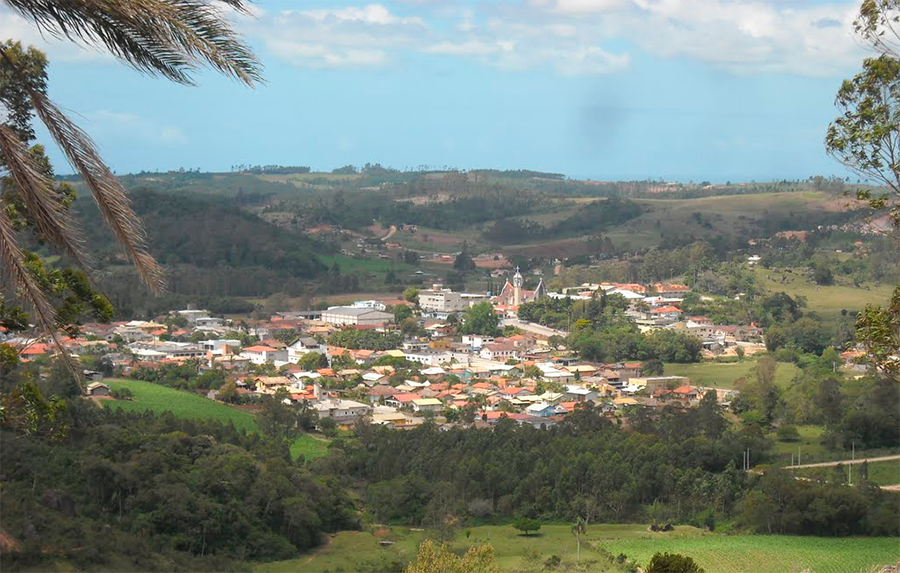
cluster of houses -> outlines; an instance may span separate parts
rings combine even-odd
[[[556,293],[549,292],[541,279],[534,290],[526,290],[518,269],[498,293],[457,293],[438,285],[419,292],[417,319],[424,335],[406,339],[395,348],[379,350],[345,348],[328,344],[332,334],[341,330],[370,330],[381,333],[398,332],[389,308],[408,303],[404,300],[367,300],[317,311],[279,312],[264,320],[231,321],[199,309],[177,310],[151,321],[130,321],[84,325],[79,337],[60,339],[70,353],[104,356],[111,366],[126,375],[135,368],[157,368],[167,364],[193,364],[199,372],[220,368],[236,384],[239,394],[248,397],[280,394],[292,403],[302,403],[342,425],[362,420],[397,428],[415,427],[429,417],[486,426],[505,418],[536,426],[551,426],[583,404],[590,404],[610,416],[621,416],[630,408],[656,408],[674,404],[689,407],[713,390],[722,403],[731,400],[732,392],[691,386],[690,380],[682,377],[643,377],[641,363],[598,364],[581,361],[559,347],[550,348],[547,332],[528,329],[506,336],[458,335],[450,316],[478,303],[490,302],[501,317],[515,319],[521,304],[547,297],[589,300],[599,292],[623,296],[629,303],[628,313],[643,331],[665,328],[696,334],[708,348],[759,344],[762,332],[754,326],[721,326],[704,317],[684,316],[679,307],[690,288],[677,284],[588,283]],[[55,352],[46,342],[11,339],[24,361]],[[94,379],[88,392],[102,396],[109,389]],[[318,360],[305,359],[315,353]]]

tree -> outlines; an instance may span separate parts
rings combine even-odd
[[[826,264],[817,264],[814,268],[813,274],[814,282],[818,285],[831,285],[834,281],[833,272]]]
[[[404,299],[408,302],[415,304],[417,303],[420,291],[418,288],[413,287],[409,287],[403,292]]]
[[[425,540],[420,546],[415,559],[406,566],[403,573],[499,573],[499,566],[494,563],[494,548],[490,545],[480,545],[470,547],[463,556],[458,556],[445,544],[438,544],[431,540]]]
[[[662,361],[657,359],[651,359],[644,363],[641,369],[641,376],[662,376],[664,373],[664,365]]]
[[[394,323],[398,324],[402,323],[405,319],[413,317],[413,313],[409,306],[403,304],[399,304],[393,309],[394,319]]]
[[[476,265],[468,251],[464,249],[455,257],[453,265],[454,269],[465,272],[475,270]]]
[[[866,348],[867,357],[874,369],[894,378],[900,377],[900,362],[893,357],[900,354],[900,286],[897,286],[887,307],[883,308],[879,306],[867,305],[857,318],[856,329],[856,337]]]
[[[35,114],[80,176],[106,222],[134,264],[142,280],[155,292],[163,290],[163,270],[148,252],[142,225],[130,206],[123,187],[102,160],[90,138],[47,97],[45,65],[33,66],[34,62],[20,59],[14,45],[8,42],[0,45],[0,105],[11,112],[0,126],[0,167],[7,173],[18,196],[20,213],[32,222],[42,238],[83,266],[84,262],[78,234],[55,194],[52,178],[26,147],[34,132],[27,125]],[[205,0],[190,2],[139,2],[135,0],[99,4],[88,2],[45,2],[34,0],[5,0],[9,6],[44,33],[89,45],[102,44],[115,56],[143,72],[189,85],[193,83],[192,73],[204,63],[251,86],[261,80],[260,65],[251,51],[242,43],[230,25],[221,4]],[[0,247],[4,279],[32,309],[34,321],[48,334],[63,355],[68,355],[55,336],[57,316],[27,264],[26,254],[19,247],[6,196],[0,212]],[[248,11],[243,0],[229,0],[226,5],[239,11]]]
[[[313,372],[321,368],[328,368],[328,360],[326,355],[318,352],[308,352],[301,357],[296,364],[305,371]]]
[[[216,397],[220,400],[227,403],[237,403],[239,395],[236,384],[232,379],[223,384],[219,390]]]
[[[571,530],[576,539],[577,546],[576,555],[576,562],[580,561],[580,545],[582,537],[586,534],[587,522],[580,516],[578,516],[572,525]]]
[[[523,517],[516,520],[513,524],[513,526],[516,530],[523,531],[526,536],[528,536],[530,532],[536,532],[540,530],[541,526],[541,522],[537,520]]]
[[[293,405],[284,402],[289,399],[289,394],[285,389],[280,389],[274,395],[264,398],[261,409],[258,415],[258,421],[260,429],[263,433],[282,443],[289,441],[298,435],[300,431],[299,409]]]
[[[743,347],[739,346],[737,346],[735,350],[738,361],[743,361],[743,359],[745,355],[745,351]]]
[[[652,557],[648,566],[645,570],[646,573],[705,573],[705,570],[695,563],[691,557],[667,553],[656,553]]]
[[[465,312],[463,319],[463,323],[459,330],[460,334],[475,334],[493,336],[499,334],[499,317],[497,316],[491,303],[485,301],[474,305],[468,308]]]

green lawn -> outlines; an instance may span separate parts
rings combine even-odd
[[[213,401],[193,393],[175,389],[144,381],[120,379],[110,379],[106,381],[112,389],[129,388],[134,394],[134,398],[128,401],[116,400],[105,400],[101,402],[105,407],[141,412],[149,410],[157,413],[170,412],[179,417],[199,419],[215,419],[223,422],[231,420],[237,429],[249,432],[259,432],[256,417],[252,413],[233,406]],[[296,459],[301,453],[307,461],[323,456],[327,453],[329,441],[322,437],[302,433],[291,445],[291,455]]]
[[[755,360],[746,357],[742,362],[726,363],[719,363],[711,361],[689,364],[664,363],[664,375],[686,376],[690,378],[693,385],[730,389],[734,387],[734,381],[749,374],[755,365]],[[776,374],[776,383],[783,388],[787,387],[799,370],[794,363],[778,363]]]
[[[709,573],[753,573],[798,572],[806,568],[812,573],[848,573],[867,571],[870,567],[892,563],[900,559],[900,540],[893,538],[855,538],[829,539],[806,537],[716,534],[685,526],[668,533],[649,533],[644,525],[604,525],[591,525],[581,546],[581,561],[591,572],[624,571],[623,567],[609,561],[601,551],[616,555],[623,553],[634,563],[644,567],[655,552],[666,551],[690,555]],[[298,559],[258,565],[253,570],[260,573],[384,570],[393,562],[405,562],[412,558],[425,533],[405,527],[393,527],[375,531],[343,532],[334,535],[328,544]],[[575,562],[576,544],[568,524],[543,526],[538,534],[525,537],[510,526],[479,526],[459,531],[451,545],[455,551],[461,551],[470,545],[488,543],[494,547],[497,562],[502,571],[540,570],[544,561],[552,555],[560,555],[564,566]],[[382,547],[381,541],[393,543]]]

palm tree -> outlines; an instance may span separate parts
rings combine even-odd
[[[68,118],[46,95],[46,74],[42,65],[29,67],[18,43],[0,43],[0,126],[0,176],[5,176],[17,194],[22,214],[43,238],[71,256],[83,269],[88,267],[79,233],[56,194],[52,179],[30,152],[26,142],[34,136],[29,124],[33,113],[39,118],[91,193],[103,217],[134,264],[143,282],[154,292],[161,292],[165,287],[163,270],[149,253],[142,224],[130,206],[123,187],[102,160],[89,136]],[[262,80],[260,63],[227,22],[222,5],[248,14],[244,0],[0,0],[32,23],[42,32],[88,46],[104,46],[110,53],[141,72],[193,86],[193,73],[205,64],[251,87]],[[48,334],[62,354],[67,356],[56,337],[55,313],[17,242],[15,223],[7,211],[9,198],[0,198],[0,257],[3,267],[3,281],[31,307],[35,321]]]
[[[574,522],[571,529],[574,536],[575,536],[577,544],[576,562],[580,561],[580,544],[582,536],[584,536],[586,532],[587,522],[579,515]]]

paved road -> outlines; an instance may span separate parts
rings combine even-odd
[[[554,329],[537,324],[523,321],[516,319],[504,319],[502,322],[502,326],[511,326],[515,327],[544,336],[548,337],[555,335],[562,337],[566,337],[568,333],[564,331]]]
[[[900,460],[900,455],[894,455],[890,456],[886,456],[869,458],[862,458],[854,460],[845,460],[797,465],[791,466],[787,466],[783,469],[797,469],[835,466],[840,464],[845,465],[849,465],[860,464],[864,462],[869,462],[869,463],[885,461]]]

